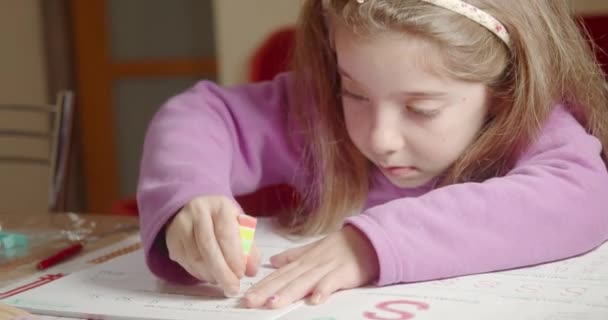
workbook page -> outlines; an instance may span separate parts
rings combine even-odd
[[[345,291],[331,296],[325,304],[314,307],[304,305],[296,311],[280,319],[301,320],[373,319],[378,320],[405,319],[424,320],[464,319],[521,320],[608,320],[608,242],[599,248],[583,256],[527,268],[420,283],[390,286],[381,288],[364,288]]]
[[[241,301],[240,297],[232,298],[225,298],[222,291],[217,287],[209,285],[202,285],[191,286],[175,285],[159,280],[149,272],[145,264],[143,251],[139,250],[86,270],[74,273],[45,285],[8,298],[4,302],[27,310],[34,313],[82,318],[127,319],[161,319],[165,320],[180,319],[221,319],[226,320],[275,319],[302,304],[297,303],[279,310],[247,309],[240,305]],[[282,237],[273,231],[269,221],[262,219],[258,224],[255,236],[257,245],[266,259],[289,248],[304,244],[315,239],[306,239],[299,241]],[[241,282],[241,295],[255,283],[274,271],[267,262],[260,267],[257,275],[252,278],[244,278]]]

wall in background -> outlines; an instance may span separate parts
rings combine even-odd
[[[218,64],[219,82],[227,85],[245,82],[249,60],[253,50],[274,30],[283,26],[295,24],[301,0],[257,0],[253,1],[235,0],[213,0],[216,38],[216,53]]]
[[[272,31],[282,26],[295,23],[301,0],[259,0],[253,1],[231,0],[214,0],[216,40],[216,46],[219,69],[219,81],[223,84],[234,84],[246,81],[248,63],[253,50]],[[581,14],[597,15],[608,14],[608,0],[570,0],[575,10]]]
[[[0,1],[0,40],[3,44],[0,57],[0,103],[14,101],[33,103],[46,103],[47,89],[43,52],[42,36],[40,27],[41,19],[39,0],[20,0],[18,1]],[[253,1],[231,0],[215,0],[213,4],[215,16],[217,53],[220,70],[219,82],[227,84],[237,83],[245,80],[247,63],[253,49],[273,30],[284,25],[293,24],[297,17],[300,0],[259,0]],[[577,11],[583,14],[608,14],[608,1],[600,0],[570,0]]]
[[[0,1],[0,42],[3,46],[0,55],[0,103],[18,102],[23,103],[47,103],[47,79],[41,23],[40,0],[16,0],[14,1]],[[273,30],[281,26],[295,23],[301,0],[258,0],[254,1],[238,0],[214,0],[214,5],[217,53],[219,68],[219,81],[225,84],[231,84],[243,82],[247,73],[248,62],[254,48]],[[570,0],[577,12],[590,15],[608,15],[608,0]],[[32,184],[30,190],[33,195],[40,194],[45,200],[41,202],[32,201],[32,197],[22,198],[8,198],[5,189],[0,188],[0,197],[5,203],[9,200],[35,208],[46,205],[45,191],[46,186],[42,184]],[[22,181],[24,176],[15,170],[8,175],[2,174],[2,179],[12,185]],[[38,181],[46,181],[46,177],[39,177]]]
[[[31,103],[47,103],[47,88],[41,25],[41,14],[39,0],[20,0],[18,1],[0,1],[0,43],[2,43],[2,50],[0,50],[0,94],[0,103],[14,102]]]
[[[41,28],[40,0],[20,0],[18,1],[0,1],[0,41],[3,45],[0,56],[0,103],[15,101],[31,103],[46,103],[47,89]],[[301,0],[259,0],[253,1],[231,0],[214,0],[216,31],[217,53],[220,66],[220,82],[228,84],[242,82],[245,78],[247,63],[253,49],[273,30],[281,26],[295,23]],[[578,12],[585,14],[608,14],[608,0],[570,0]]]
[[[18,1],[0,1],[0,42],[3,46],[0,55],[0,104],[16,103],[21,104],[47,104],[47,82],[42,29],[41,24],[41,9],[39,0],[20,0]],[[2,200],[0,204],[0,210],[23,211],[45,211],[48,203],[48,186],[49,172],[47,167],[39,165],[12,163],[0,163],[0,196]],[[38,154],[48,152],[48,145],[39,141],[10,138],[1,138],[0,143],[1,151],[10,154],[12,150],[20,149],[29,154]],[[32,128],[36,130],[48,130],[46,121],[33,121],[31,116],[25,116],[19,113],[3,113],[3,118],[0,122],[0,128]]]
[[[590,14],[594,15],[601,14],[608,14],[608,1],[604,0],[570,0],[574,7],[576,11],[582,14]]]

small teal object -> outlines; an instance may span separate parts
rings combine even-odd
[[[23,247],[28,245],[28,238],[24,234],[8,232],[0,232],[0,249],[10,249],[18,247]]]

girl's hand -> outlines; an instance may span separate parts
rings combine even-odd
[[[258,307],[279,308],[310,295],[310,303],[315,304],[323,302],[329,295],[338,290],[358,287],[369,283],[377,278],[379,274],[378,260],[375,251],[366,236],[352,226],[348,226],[320,240],[304,246],[286,251],[270,258],[272,265],[278,269],[248,290],[245,296],[245,304],[249,307]]]
[[[194,199],[178,212],[168,226],[166,232],[166,242],[170,259],[178,263],[189,273],[200,280],[206,281],[212,284],[217,284],[223,289],[226,296],[236,296],[240,290],[240,279],[245,275],[252,276],[256,274],[260,259],[260,255],[255,245],[252,245],[249,259],[246,266],[244,257],[237,218],[241,214],[241,209],[229,198],[222,196],[202,196]]]

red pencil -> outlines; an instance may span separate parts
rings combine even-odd
[[[124,232],[138,229],[138,224],[119,224],[114,228],[108,231],[102,233],[98,235],[88,237],[86,240],[83,240],[70,245],[47,258],[39,262],[35,267],[39,270],[43,270],[55,265],[77,254],[83,250],[85,244],[94,242],[106,236],[120,232]]]
[[[39,262],[36,267],[39,270],[44,270],[61,262],[77,254],[82,250],[84,246],[84,242],[77,242],[65,248],[45,259]]]

